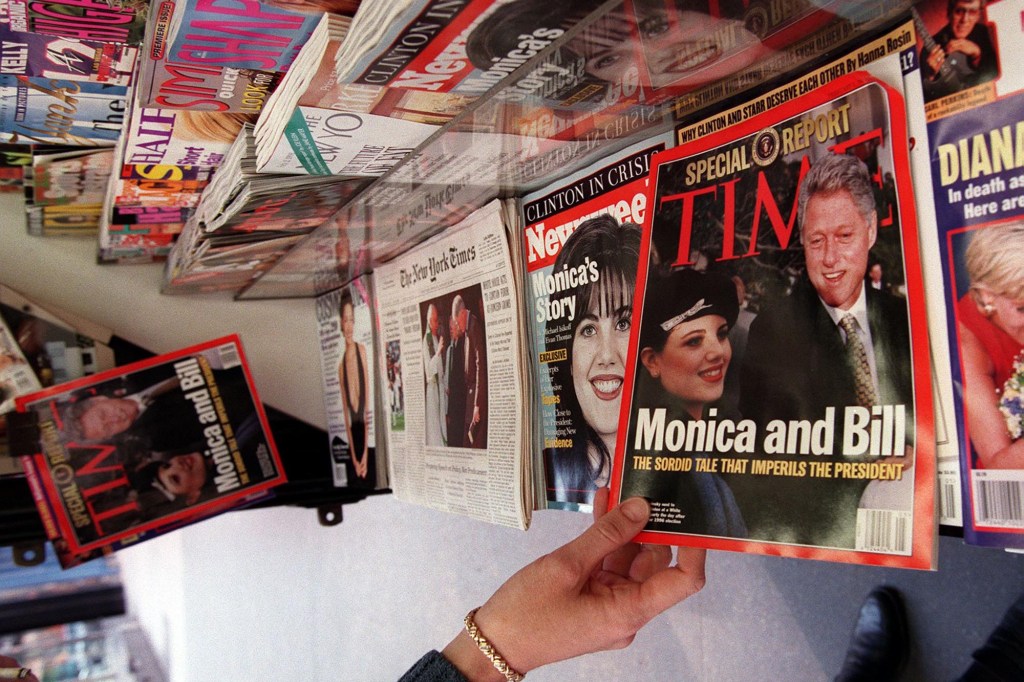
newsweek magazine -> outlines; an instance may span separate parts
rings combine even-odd
[[[370,489],[386,487],[386,475],[381,481],[376,434],[376,384],[374,331],[376,327],[371,275],[363,275],[341,288],[318,297],[316,303],[325,405],[334,485]]]
[[[501,525],[523,529],[528,528],[534,503],[530,481],[530,420],[524,419],[531,396],[522,364],[524,327],[509,246],[510,235],[501,204],[496,199],[451,228],[377,268],[374,274],[379,313],[379,368],[385,393],[381,428],[385,430],[391,488],[398,499]]]
[[[153,533],[233,507],[284,482],[284,472],[237,336],[228,336],[20,397],[17,403],[18,414],[10,415],[12,453],[20,456],[45,528],[64,566],[143,533]]]
[[[989,79],[932,100],[927,134],[935,220],[927,225],[926,237],[937,242],[944,283],[941,294],[952,359],[951,365],[960,448],[965,541],[981,546],[1024,548],[1024,510],[1020,503],[1024,487],[1024,441],[1021,437],[1021,356],[1024,346],[1020,312],[1024,296],[1024,244],[1021,160],[1019,140],[1024,132],[1024,75],[1006,59],[1024,49],[1024,31],[1019,20],[1024,3],[1001,1],[986,4],[977,14],[952,17],[973,22],[972,33],[988,35],[997,49],[998,72]]]
[[[588,510],[597,488],[608,483],[616,435],[632,309],[631,303],[639,255],[641,230],[647,216],[647,182],[651,156],[671,145],[672,133],[633,146],[522,198],[527,311],[535,389],[534,460],[536,492],[541,507]]]
[[[484,18],[510,3],[491,0],[411,0],[405,3],[363,3],[354,17],[350,37],[335,56],[339,83],[352,83],[473,96],[478,97],[565,32],[562,26],[533,35],[520,36],[520,40],[530,42],[517,50],[514,57],[494,54],[483,70],[469,55],[467,43]],[[589,1],[581,4],[573,19],[577,21],[600,3]],[[507,24],[501,32],[518,35],[518,26]]]
[[[652,500],[652,517],[640,540],[885,566],[932,568],[935,564],[935,467],[927,326],[899,69],[888,84],[860,70],[845,74],[748,120],[654,157],[651,184],[652,227],[642,249],[625,392],[612,480],[613,501],[641,494]],[[740,372],[738,401],[725,398],[727,376]],[[737,329],[746,331],[746,339],[731,340]]]

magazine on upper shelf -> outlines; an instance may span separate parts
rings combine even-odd
[[[451,92],[479,96],[501,79],[564,33],[564,27],[522,36],[512,43],[523,42],[514,58],[487,60],[494,73],[480,70],[469,57],[467,41],[482,19],[507,3],[490,0],[464,0],[456,3],[443,0],[409,0],[405,2],[364,2],[354,17],[350,37],[334,57],[337,65],[337,82],[423,90],[433,92]],[[574,18],[578,20],[599,3],[588,2],[581,5]],[[511,22],[501,30],[510,37],[522,32]]]
[[[0,23],[0,74],[32,76],[97,82],[126,86],[131,85],[133,71],[138,55],[138,47],[121,44],[90,40],[79,40],[72,38],[10,30],[9,25]]]
[[[0,7],[0,23],[8,24],[11,30],[107,43],[137,45],[142,41],[149,7],[149,0],[50,0],[46,2],[34,2],[30,0],[9,0]]]
[[[65,566],[143,533],[154,533],[237,506],[285,481],[283,469],[237,336],[228,336],[23,396],[17,400],[18,412],[9,415],[11,451],[20,457],[45,529]]]
[[[321,364],[330,451],[334,485],[355,488],[378,489],[387,487],[386,461],[377,445],[378,386],[375,359],[377,355],[374,333],[375,328],[372,277],[365,274],[341,288],[317,297],[316,306],[319,334]]]
[[[286,71],[320,19],[320,14],[294,11],[287,2],[281,7],[272,2],[248,2],[241,6],[233,3],[201,2],[194,0],[182,0],[168,5],[173,17],[157,15],[156,20],[167,30],[160,43],[149,46],[161,57],[178,64],[219,65],[242,69],[255,69],[265,71]]]
[[[186,13],[195,11],[196,2],[161,3],[160,10],[148,24],[143,50],[144,57],[137,81],[135,98],[139,105],[144,107],[224,111],[258,114],[266,98],[280,80],[280,74],[274,70],[237,67],[226,58],[212,62],[190,60],[177,63],[169,58],[168,39],[175,34]],[[269,38],[261,38],[251,28],[245,32],[256,46]],[[240,41],[234,46],[242,48]],[[239,55],[240,62],[245,58]]]
[[[137,99],[140,106],[258,114],[293,62],[300,48],[310,40],[323,9],[310,13],[300,12],[301,5],[276,6],[272,3],[255,3],[243,13],[233,6],[184,0],[176,3],[164,3],[148,27],[144,51],[146,57],[139,76]],[[347,27],[350,17],[332,13],[335,21]],[[354,10],[354,3],[338,3],[332,10]]]
[[[111,146],[121,133],[123,123],[127,90],[124,86],[47,77],[0,75],[0,137],[6,142],[25,144],[46,143],[86,146]]]
[[[447,103],[437,105],[428,101],[432,96],[389,96],[386,87],[339,82],[334,56],[350,39],[348,25],[333,15],[325,15],[296,59],[295,63],[261,113],[254,132],[257,166],[260,172],[324,175],[373,176],[381,175],[436,130],[437,126],[450,118],[441,114],[451,108]]]
[[[113,165],[114,151],[110,148],[92,148],[59,152],[33,153],[32,166],[31,197],[26,197],[28,203],[36,206],[67,204],[102,204]]]
[[[1021,89],[1024,84],[1024,77],[1013,58],[1024,46],[1020,16],[1024,6],[1019,0],[992,0],[975,4],[967,1],[919,0],[913,8],[919,37],[917,54],[925,100],[925,115],[929,122],[965,112],[995,101]]]
[[[617,426],[632,308],[631,302],[639,256],[641,228],[647,215],[647,180],[652,155],[671,146],[671,132],[633,146],[522,198],[527,323],[531,334],[530,366],[534,376],[534,476],[540,507],[589,510],[597,487],[608,484]]]
[[[380,427],[385,433],[391,488],[399,499],[497,524],[525,529],[529,525],[533,504],[530,476],[528,401],[528,377],[521,359],[525,357],[522,313],[509,250],[510,235],[500,202],[493,201],[441,234],[374,270],[380,324],[377,334],[384,407]]]
[[[898,53],[829,82],[733,126],[655,156],[652,163],[650,232],[643,241],[617,447],[612,476],[612,503],[640,494],[651,500],[652,518],[639,540],[884,566],[934,568],[936,544],[934,439],[927,326]],[[728,376],[739,371],[738,401],[724,397]],[[887,277],[878,282],[869,274],[877,263]],[[732,342],[736,329],[745,331],[745,340]]]
[[[1005,59],[1024,50],[1024,32],[1020,20],[1024,4],[1018,0],[1001,0],[978,7],[960,2],[950,5],[949,26],[935,32],[934,40],[939,43],[952,32],[963,33],[974,45],[998,48],[993,54],[983,49],[974,74],[980,81],[934,99],[928,105],[927,145],[931,167],[931,186],[925,189],[932,198],[934,220],[923,224],[925,238],[935,243],[941,275],[941,318],[947,325],[959,442],[965,542],[995,547],[1024,548],[1024,511],[1019,503],[1024,487],[1024,440],[1021,436],[1021,374],[1024,339],[1019,312],[1024,301],[1024,203],[1020,199],[1020,139],[1024,128],[1024,75]],[[928,15],[943,16],[936,3],[917,3],[924,22],[933,26]],[[991,57],[998,68],[983,77],[981,66]],[[961,78],[971,78],[971,60],[961,61]],[[945,65],[963,58],[954,51],[946,55]],[[921,58],[923,63],[930,51],[925,45]],[[922,62],[922,83],[927,84]]]
[[[255,122],[255,116],[236,113],[147,108],[133,105],[127,126],[122,163],[132,165],[164,165],[215,168],[221,164],[225,155],[244,124]]]

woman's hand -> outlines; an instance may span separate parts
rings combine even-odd
[[[632,498],[606,514],[609,490],[601,489],[594,500],[595,523],[578,538],[528,565],[511,577],[477,612],[475,620],[481,632],[514,669],[522,673],[552,662],[602,650],[617,649],[630,645],[640,627],[665,610],[700,590],[705,582],[705,549],[679,548],[677,564],[671,567],[671,549],[663,546],[642,546],[631,541],[650,518],[650,505],[641,498]],[[464,631],[442,653],[471,680],[504,680]]]
[[[11,657],[0,655],[0,668],[17,669],[21,667],[17,660]],[[20,680],[24,682],[39,682],[39,681],[36,675],[30,673],[23,677],[10,678]]]

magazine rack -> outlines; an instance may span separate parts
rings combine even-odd
[[[516,197],[551,182],[631,144],[671,130],[677,124],[702,118],[711,110],[741,103],[753,89],[767,87],[795,71],[809,68],[904,14],[912,4],[906,0],[807,3],[802,15],[776,26],[776,2],[749,2],[742,28],[762,37],[762,45],[771,47],[770,55],[712,81],[714,66],[700,68],[702,84],[657,72],[660,63],[655,32],[673,31],[682,37],[688,19],[663,10],[658,15],[636,3],[610,0],[504,79],[341,209],[238,295],[241,300],[315,296],[333,290],[444,229],[495,198]],[[611,59],[602,50],[627,64],[614,84],[598,78],[591,63]],[[717,62],[736,65],[728,58]]]

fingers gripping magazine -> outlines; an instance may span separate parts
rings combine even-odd
[[[652,500],[653,516],[640,540],[879,565],[930,568],[934,560],[934,443],[926,326],[902,98],[895,89],[864,72],[853,72],[726,130],[654,157],[652,173],[651,232],[643,243],[627,376],[612,485],[613,500],[643,495]],[[738,391],[730,395],[726,385],[738,372]]]
[[[237,337],[226,337],[23,396],[17,401],[18,414],[11,416],[11,451],[20,456],[47,534],[55,543],[64,565],[142,533],[157,532],[223,511],[284,481],[283,469]]]

